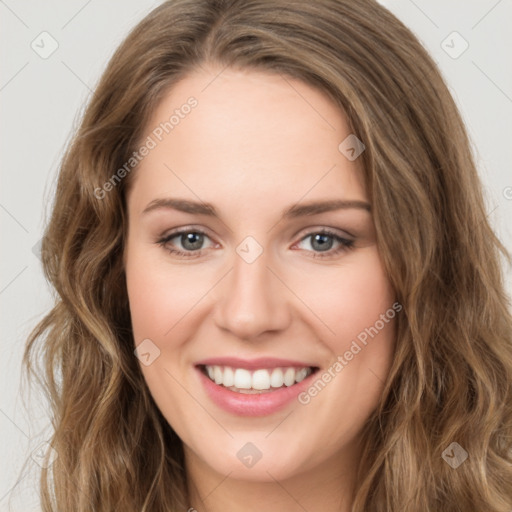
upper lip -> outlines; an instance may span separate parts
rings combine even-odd
[[[269,357],[262,357],[249,360],[233,357],[213,357],[196,362],[196,366],[228,366],[233,368],[258,369],[284,367],[289,367],[306,368],[311,367],[315,368],[315,366],[309,363],[295,360]]]

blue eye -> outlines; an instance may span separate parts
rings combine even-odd
[[[182,229],[166,236],[158,241],[158,243],[171,253],[181,257],[192,258],[200,256],[202,253],[202,248],[205,238],[209,238],[206,233],[200,230]],[[178,239],[184,249],[185,250],[173,249],[171,242],[173,239]]]
[[[302,242],[308,239],[311,240],[310,245],[314,248],[313,255],[314,258],[331,257],[351,248],[353,248],[354,240],[345,239],[337,234],[328,230],[322,230],[317,232],[313,232],[305,236],[301,241]],[[334,243],[340,244],[337,248],[331,251]]]
[[[211,239],[204,231],[197,229],[183,228],[167,235],[156,242],[176,257],[191,258],[195,258],[201,256],[204,250],[203,245],[206,239]],[[346,239],[331,231],[324,229],[319,231],[314,231],[303,237],[299,243],[301,243],[308,239],[311,239],[310,245],[314,250],[306,252],[312,252],[312,257],[316,258],[331,257],[349,249],[353,248],[354,240]],[[182,249],[175,249],[175,238],[181,245]],[[334,244],[338,244],[337,248],[333,250],[332,248]]]

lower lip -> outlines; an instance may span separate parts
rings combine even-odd
[[[272,414],[282,409],[292,402],[303,391],[309,386],[312,378],[316,373],[316,371],[300,382],[293,385],[294,386],[280,388],[274,391],[255,394],[249,394],[232,391],[221,385],[218,385],[210,379],[196,366],[196,369],[207,394],[214,403],[226,411],[230,413],[242,416],[263,416]]]

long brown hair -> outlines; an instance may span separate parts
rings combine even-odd
[[[59,456],[41,475],[42,510],[168,512],[188,509],[182,444],[152,399],[135,358],[122,259],[126,232],[126,191],[136,168],[99,198],[98,190],[128,161],[139,144],[150,115],[172,85],[204,63],[283,74],[301,80],[325,92],[341,110],[366,148],[361,156],[382,259],[403,310],[397,324],[396,352],[381,401],[364,428],[364,448],[353,512],[509,511],[512,506],[512,320],[503,284],[501,258],[508,255],[489,225],[480,184],[463,122],[435,64],[412,33],[388,11],[373,0],[170,0],[157,7],[134,29],[113,56],[87,108],[77,132],[62,161],[54,205],[41,247],[45,274],[57,293],[55,306],[30,335],[24,355],[27,375],[42,373],[50,402],[54,432],[49,441]],[[442,456],[455,442],[469,454],[456,470]],[[43,365],[37,373],[32,363],[39,341]]]

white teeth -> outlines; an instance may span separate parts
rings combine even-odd
[[[230,367],[226,367],[224,368],[223,379],[223,385],[227,387],[233,386],[234,384],[234,372],[232,368]]]
[[[296,370],[293,368],[287,368],[284,374],[284,383],[286,386],[290,386],[294,384],[295,382],[295,376]]]
[[[251,374],[248,370],[244,369],[236,369],[234,373],[234,386],[240,389],[250,389],[252,384],[251,379]],[[221,367],[215,367],[220,368]]]
[[[218,366],[214,366],[214,380],[216,384],[222,384],[223,380],[223,375],[222,368]]]
[[[309,367],[298,368],[292,367],[268,369],[258,369],[251,372],[247,369],[218,366],[216,365],[210,366],[206,365],[206,372],[210,379],[219,385],[236,390],[253,390],[260,391],[269,390],[273,388],[289,387],[303,380],[312,373],[312,369]]]
[[[284,379],[283,372],[281,368],[277,368],[272,371],[270,382],[271,386],[276,388],[281,387],[282,387],[284,383]]]
[[[295,379],[297,383],[300,382],[305,379],[308,375],[308,370],[307,368],[303,368],[299,370],[296,373]]]
[[[270,376],[268,370],[260,369],[262,370],[257,370],[253,373],[252,378],[252,386],[254,389],[261,390],[270,389]]]

